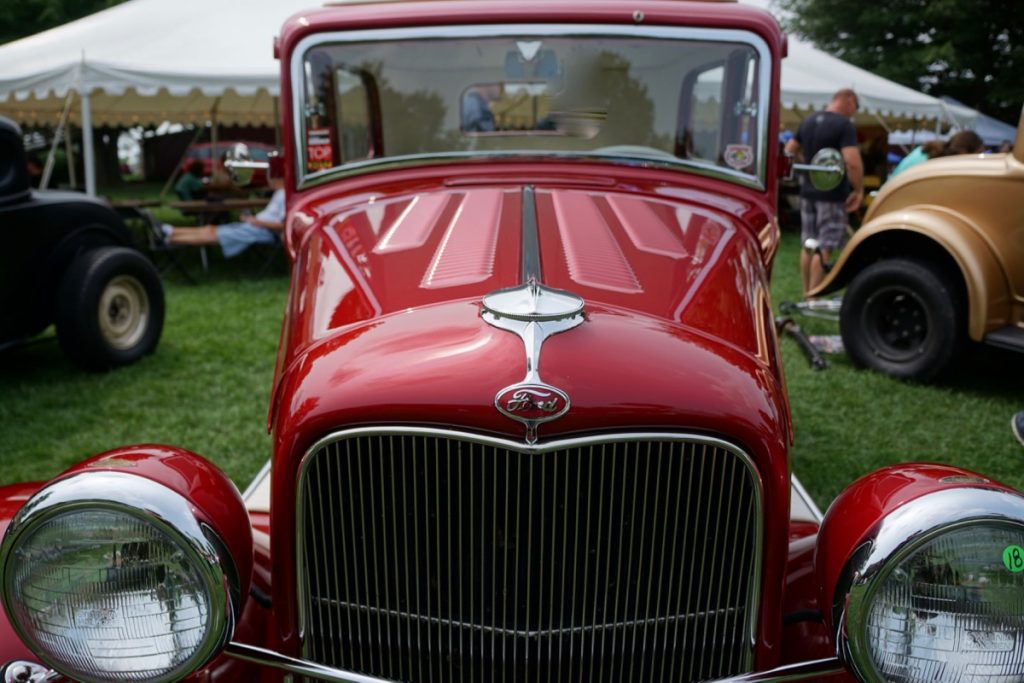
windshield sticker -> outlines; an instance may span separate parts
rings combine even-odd
[[[1003,561],[1008,570],[1014,573],[1024,572],[1024,548],[1016,545],[1011,545],[1004,550],[1003,557]]]
[[[748,145],[736,144],[731,144],[726,147],[724,154],[724,162],[731,168],[738,170],[742,170],[748,167],[753,163],[754,157],[752,147]]]
[[[330,168],[334,165],[330,129],[326,128],[320,128],[307,131],[307,172],[313,172]]]

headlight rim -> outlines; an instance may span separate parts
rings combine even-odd
[[[875,665],[867,635],[867,619],[878,590],[893,571],[915,552],[937,538],[965,527],[987,525],[1012,527],[1024,532],[1024,496],[1001,489],[982,487],[959,487],[934,492],[908,502],[880,521],[851,552],[834,590],[833,620],[837,653],[852,669],[859,679],[868,683],[886,683]]]
[[[53,658],[22,623],[19,610],[13,603],[10,590],[16,565],[13,552],[30,533],[60,515],[81,510],[102,510],[123,513],[155,528],[184,552],[199,575],[210,602],[205,637],[191,657],[157,677],[146,679],[147,683],[167,683],[192,673],[216,656],[231,639],[238,615],[232,596],[238,588],[231,585],[237,575],[233,558],[224,551],[227,547],[214,529],[197,519],[190,503],[184,496],[156,481],[129,473],[106,471],[79,472],[46,485],[26,502],[12,520],[0,544],[0,601],[16,634],[43,663],[66,676],[89,683],[105,683],[113,678],[93,678],[90,672],[70,669],[64,662]]]

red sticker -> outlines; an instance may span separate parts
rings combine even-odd
[[[313,172],[330,168],[334,166],[333,159],[333,151],[331,141],[331,130],[327,128],[307,130],[307,152],[306,161],[307,171]]]

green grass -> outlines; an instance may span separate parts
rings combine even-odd
[[[250,267],[213,257],[212,272],[195,287],[170,278],[166,285],[167,321],[158,351],[135,365],[105,374],[81,373],[66,361],[51,333],[29,345],[0,354],[0,483],[47,478],[86,457],[125,444],[153,442],[177,445],[209,457],[243,487],[270,455],[270,441],[265,429],[269,392],[287,286],[285,275],[253,278]],[[920,460],[959,464],[1024,489],[1024,452],[1009,431],[1009,417],[1024,406],[1024,356],[977,349],[964,359],[963,367],[941,384],[922,387],[854,369],[843,356],[830,357],[832,368],[815,373],[792,340],[783,338],[782,349],[797,437],[792,450],[793,469],[823,507],[852,479],[889,463]],[[799,297],[797,238],[787,234],[775,266],[774,303]],[[835,325],[825,321],[800,321],[810,333],[834,333]]]
[[[90,455],[123,445],[141,443],[165,443],[187,448],[213,460],[243,488],[270,455],[270,439],[265,430],[268,398],[287,287],[285,274],[253,279],[241,266],[214,259],[211,273],[196,287],[168,278],[165,282],[167,309],[164,333],[157,351],[136,364],[109,373],[92,374],[79,371],[65,359],[52,332],[25,346],[0,354],[0,483],[47,478]]]

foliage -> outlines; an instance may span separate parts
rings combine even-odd
[[[1019,0],[894,0],[884,3],[842,2],[835,0],[776,0],[776,4],[789,15],[784,21],[786,28],[839,58],[912,88],[935,95],[949,95],[981,111],[1016,125],[1024,97],[1024,83],[1019,76],[1024,66],[1024,4]]]
[[[8,42],[43,31],[121,3],[123,0],[8,0],[0,3],[0,44]]]

